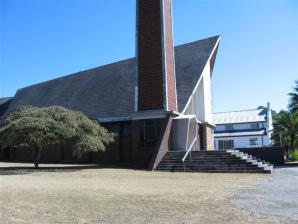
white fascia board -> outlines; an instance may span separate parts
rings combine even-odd
[[[174,120],[185,119],[192,120],[190,119],[195,119],[197,124],[201,124],[202,122],[198,120],[196,116],[194,115],[188,115],[180,114],[180,115],[174,118]]]
[[[170,113],[163,110],[155,110],[153,111],[147,111],[134,113],[128,116],[111,117],[99,118],[95,119],[100,123],[119,122],[137,120],[147,119],[166,118]]]
[[[213,134],[214,138],[218,138],[233,137],[238,137],[255,136],[266,136],[264,132],[259,131],[257,132],[244,132],[240,133],[242,132],[228,133],[218,133]]]
[[[131,115],[131,119],[134,120],[151,119],[162,118],[166,118],[170,113],[163,110],[152,110],[154,111],[149,111],[139,112]]]
[[[214,128],[216,127],[216,125],[212,123],[208,122],[205,121],[205,122],[200,121],[201,124],[203,125],[210,126]]]
[[[104,118],[97,118],[97,121],[100,123],[104,123],[119,122],[128,121],[132,120],[130,116],[125,116],[127,117],[120,117]]]

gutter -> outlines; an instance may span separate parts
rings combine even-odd
[[[169,115],[176,117],[180,114],[174,111],[156,110],[151,110],[149,111],[143,111],[137,112],[127,116],[109,117],[96,118],[96,120],[100,123],[104,123],[121,122],[138,120],[149,119],[165,118]]]

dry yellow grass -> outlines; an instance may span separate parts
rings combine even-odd
[[[2,223],[238,223],[265,223],[252,217],[231,205],[228,197],[237,189],[247,187],[242,180],[258,177],[258,175],[249,174],[223,174],[154,172],[120,169],[93,169],[71,170],[56,170],[50,169],[37,172],[33,170],[0,171],[0,218]]]

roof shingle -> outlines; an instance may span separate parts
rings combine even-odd
[[[18,90],[8,109],[12,110],[22,105],[47,106],[56,105],[63,106],[70,109],[81,111],[90,117],[99,118],[124,116],[128,116],[134,112],[134,92],[137,85],[137,69],[135,58],[125,60],[80,72],[56,79],[41,83],[24,88]],[[182,111],[196,84],[211,53],[219,39],[219,36],[213,37],[175,47],[176,78],[178,109],[180,113]]]
[[[213,115],[213,120],[214,124],[220,125],[221,124],[245,123],[254,122],[262,122],[266,121],[267,117],[267,109],[265,108],[261,108],[263,109],[257,109],[238,111],[225,112],[215,113]]]

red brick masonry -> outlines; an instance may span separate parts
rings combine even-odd
[[[168,105],[168,110],[177,110],[176,99],[176,91],[175,70],[175,63],[173,43],[172,23],[172,19],[171,0],[165,0],[163,1],[164,7],[164,12],[165,28],[164,26],[165,32],[165,46],[166,56],[165,60],[167,71],[166,75],[167,79]]]
[[[138,19],[137,23],[138,37],[138,46],[137,50],[138,64],[138,84],[139,88],[138,97],[138,109],[141,110],[160,109],[177,110],[176,99],[176,90],[175,71],[172,27],[171,0],[138,0]],[[167,90],[167,99],[168,107],[166,109],[165,94]],[[166,83],[167,89],[164,88]]]
[[[138,22],[137,26],[138,34],[138,67],[139,79],[138,110],[163,109],[164,105],[163,100],[163,75],[162,54],[161,17],[160,0],[138,0]]]

